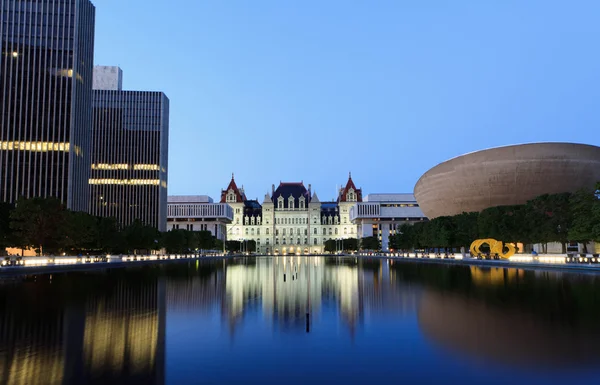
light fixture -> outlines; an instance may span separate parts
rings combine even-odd
[[[19,54],[17,53],[19,52],[14,51],[13,53],[12,51],[12,56],[13,58],[17,58]]]

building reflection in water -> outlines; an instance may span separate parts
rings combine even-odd
[[[259,312],[276,333],[303,333],[307,331],[306,313],[310,314],[308,331],[326,327],[321,321],[324,314],[338,318],[352,339],[360,328],[382,318],[417,317],[421,332],[435,344],[444,347],[448,352],[511,365],[586,365],[599,359],[600,331],[596,331],[600,315],[600,278],[556,273],[416,264],[374,259],[300,257],[242,258],[223,261],[199,261],[146,268],[39,276],[12,281],[0,281],[0,384],[163,384],[165,376],[165,341],[168,316],[203,313],[220,317],[232,337],[247,314]]]
[[[600,317],[600,299],[597,295],[600,289],[600,277],[558,272],[530,271],[511,269],[470,267],[430,267],[427,274],[415,270],[408,275],[425,285],[418,309],[418,323],[424,335],[453,354],[457,354],[481,361],[506,364],[511,367],[556,369],[568,367],[593,367],[600,357],[600,331],[597,327]],[[412,266],[404,269],[416,269]]]
[[[318,318],[325,304],[338,308],[340,316],[350,333],[354,333],[364,316],[370,312],[389,311],[415,312],[419,290],[406,286],[403,290],[399,290],[394,276],[390,274],[388,262],[377,259],[372,261],[358,260],[354,258],[331,258],[289,256],[285,257],[252,259],[253,265],[228,265],[225,272],[226,294],[224,305],[224,313],[230,323],[239,322],[248,308],[259,303],[264,317],[273,321],[274,326],[282,330],[306,330],[306,313],[310,313],[310,319]]]
[[[2,311],[0,318],[0,383],[7,384],[162,384],[164,380],[164,346],[165,316],[164,279],[159,279],[134,285],[127,284],[125,280],[114,282],[103,275],[59,276],[52,281],[52,276],[28,277],[25,282],[4,285],[0,290],[0,300]]]

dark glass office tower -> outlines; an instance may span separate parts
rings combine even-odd
[[[93,104],[93,143],[90,185],[91,193],[90,211],[92,215],[117,218],[124,227],[137,219],[162,231],[166,231],[169,106],[169,99],[162,92],[129,91],[102,89],[95,89]]]
[[[20,197],[58,197],[71,209],[84,211],[88,210],[91,138],[91,111],[95,8],[89,0],[0,0],[0,34],[2,38],[0,68],[0,200],[14,202]]]

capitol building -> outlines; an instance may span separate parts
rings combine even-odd
[[[167,229],[207,230],[220,240],[248,241],[252,240],[256,242],[256,251],[261,254],[302,255],[323,253],[325,242],[329,240],[357,239],[373,236],[379,238],[383,250],[387,250],[389,237],[394,234],[401,224],[426,220],[412,194],[370,194],[363,199],[362,188],[357,188],[350,174],[344,187],[340,188],[336,199],[331,201],[321,201],[310,185],[305,186],[303,182],[280,182],[278,186],[272,185],[271,192],[266,194],[261,202],[247,198],[243,187],[239,187],[233,175],[227,187],[221,191],[220,200],[217,204],[208,196],[171,196],[168,200],[168,218]]]

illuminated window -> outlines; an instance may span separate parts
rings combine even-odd
[[[89,179],[89,184],[96,185],[154,185],[158,186],[160,184],[160,180],[156,179]]]
[[[70,148],[70,143],[41,142],[22,141],[0,141],[0,149],[5,150],[19,150],[24,151],[43,152],[54,151],[65,152],[69,152]]]
[[[135,164],[133,167],[134,170],[145,170],[158,171],[160,170],[160,166],[155,164]]]

